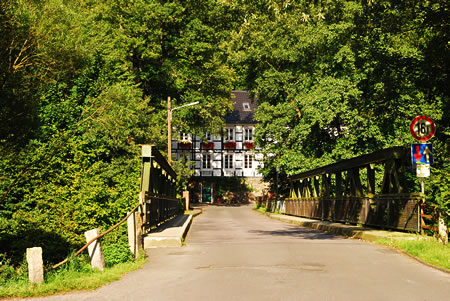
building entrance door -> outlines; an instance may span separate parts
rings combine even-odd
[[[212,186],[208,185],[202,185],[202,202],[211,202],[212,200]]]

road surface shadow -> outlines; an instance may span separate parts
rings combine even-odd
[[[166,229],[178,227],[182,227],[188,218],[190,216],[186,214],[184,215],[180,215],[176,216],[170,220],[162,224],[156,228],[150,230],[149,233],[159,233],[165,231]]]
[[[290,228],[279,230],[250,230],[249,233],[260,235],[269,236],[289,237],[298,238],[309,240],[338,240],[347,239],[346,237],[311,229],[295,227],[288,227]]]
[[[251,205],[251,203],[249,202],[240,202],[235,203],[198,203],[194,203],[193,202],[192,207],[205,207],[209,206],[214,207],[245,207]]]

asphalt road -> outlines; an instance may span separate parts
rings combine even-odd
[[[426,300],[450,300],[450,275],[423,265],[411,259],[385,247],[304,228],[273,220],[251,210],[251,207],[212,207],[206,208],[203,214],[195,218],[184,248],[152,249],[148,251],[149,259],[142,269],[128,274],[118,281],[92,292],[85,292],[35,299],[40,300],[223,300]]]

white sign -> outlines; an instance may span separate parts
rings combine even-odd
[[[430,175],[430,165],[428,164],[417,164],[417,168],[416,171],[417,177],[422,177],[420,178],[429,177]]]

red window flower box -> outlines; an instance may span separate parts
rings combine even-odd
[[[244,142],[243,144],[246,149],[253,149],[254,147],[254,143],[252,142]]]
[[[191,149],[192,145],[192,143],[188,141],[184,142],[186,141],[180,141],[182,142],[178,142],[178,147],[181,149]]]
[[[202,143],[202,148],[205,149],[212,149],[214,148],[214,144],[213,142],[210,142],[206,143]]]
[[[224,144],[224,148],[227,149],[235,149],[236,147],[236,142],[232,141],[228,142],[225,142]]]

